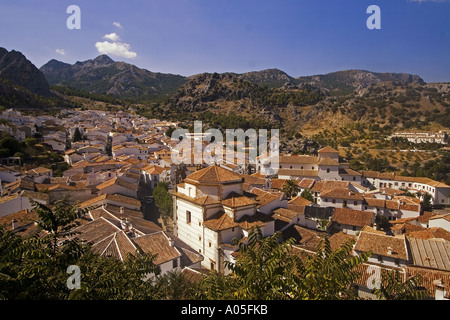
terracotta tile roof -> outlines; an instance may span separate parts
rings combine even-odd
[[[42,167],[39,167],[26,171],[26,174],[38,175],[46,173],[52,172],[52,170],[47,168]]]
[[[74,237],[78,238],[82,241],[92,244],[92,250],[104,256],[108,256],[123,260],[130,254],[136,254],[136,248],[132,242],[122,230],[105,218],[101,217],[74,229],[78,234]]]
[[[30,190],[34,191],[35,189],[35,184],[32,178],[26,177],[24,177],[12,182],[5,185],[4,185],[3,189],[5,190],[9,190],[8,189],[12,191],[15,190]]]
[[[363,194],[351,191],[352,190],[344,189],[334,189],[330,190],[326,190],[321,192],[320,197],[323,198],[339,199],[354,200],[364,200]]]
[[[320,175],[319,174],[318,170],[314,170],[296,169],[278,169],[278,175],[285,175],[299,177],[317,177]]]
[[[383,230],[378,230],[371,226],[364,226],[361,230],[362,232],[373,233],[382,235],[386,235],[386,232],[382,231]]]
[[[286,229],[282,232],[284,241],[288,239],[293,238],[295,239],[296,243],[308,250],[314,251],[316,250],[320,240],[320,233],[314,231],[297,225],[291,225]]]
[[[386,200],[386,208],[392,210],[399,210],[399,203],[397,201],[391,200]]]
[[[175,236],[167,232],[165,232],[166,235],[173,240],[174,240],[174,244],[177,249],[181,254],[180,261],[180,267],[182,268],[192,266],[192,265],[197,263],[203,261],[204,259],[203,255],[202,255],[192,248]]]
[[[252,175],[242,174],[244,175],[240,175],[244,178],[245,183],[247,183],[250,185],[259,185],[264,186],[266,183],[267,179],[263,177]]]
[[[407,233],[408,236],[413,237],[419,239],[426,240],[436,238],[441,238],[450,241],[450,232],[444,229],[439,227],[429,228],[428,229],[421,227],[420,229],[418,228],[414,230],[414,229],[408,232]]]
[[[245,215],[242,217],[237,221],[240,227],[245,230],[249,230],[254,227],[258,226],[261,227],[265,226],[268,222],[274,221],[275,220],[271,217],[265,214],[260,212],[256,212],[255,214],[251,215]]]
[[[354,210],[345,208],[335,208],[334,213],[332,217],[332,221],[338,223],[342,225],[356,226],[360,227],[373,225],[372,223],[375,213],[367,211]]]
[[[233,228],[239,226],[239,224],[234,221],[227,213],[223,212],[219,212],[210,217],[209,219],[205,220],[203,224],[208,228],[216,231],[220,231]]]
[[[323,189],[323,187],[325,183],[324,181],[316,181],[311,189],[311,191],[316,192],[321,192]]]
[[[80,204],[80,207],[84,208],[86,207],[93,206],[96,204],[104,203],[104,200],[110,200],[112,201],[139,207],[141,206],[141,202],[138,200],[134,198],[129,197],[118,194],[106,194],[106,193],[99,196],[95,197]]]
[[[336,189],[348,189],[349,187],[349,182],[343,181],[325,180],[321,180],[323,181],[317,181],[315,182],[313,187],[312,187],[311,191],[315,192],[319,192]]]
[[[391,231],[402,231],[400,232],[409,235],[416,232],[424,231],[426,229],[423,227],[419,226],[408,223],[396,223],[398,224],[394,224],[391,228]]]
[[[281,190],[282,187],[287,180],[288,179],[271,179],[271,188],[274,189]]]
[[[234,208],[239,207],[252,205],[256,205],[257,201],[245,196],[237,194],[228,195],[226,199],[221,201],[221,203],[225,206]]]
[[[339,175],[348,175],[357,176],[361,176],[362,174],[352,169],[348,168],[339,168]]]
[[[339,163],[331,159],[332,158],[324,157],[326,158],[322,158],[318,163],[319,166],[339,166]]]
[[[253,188],[251,193],[256,195],[256,200],[258,203],[258,205],[256,206],[260,207],[265,205],[280,198],[281,197],[283,197],[283,194],[276,194],[268,192],[265,191],[258,188]]]
[[[0,217],[0,225],[2,225],[6,227],[6,229],[11,230],[12,228],[12,221],[13,219],[17,221],[19,228],[30,224],[34,224],[34,222],[38,220],[38,216],[35,211],[30,211],[26,209],[13,213],[12,213],[8,215]]]
[[[342,245],[348,241],[356,241],[356,236],[350,235],[342,231],[335,233],[329,238],[330,242],[331,248],[333,251],[338,249]]]
[[[318,162],[318,157],[314,156],[301,155],[297,156],[298,155],[286,156],[280,155],[279,158],[279,164],[284,163],[291,164],[289,163],[296,164],[317,164]]]
[[[294,211],[299,214],[304,214],[305,212],[305,210],[306,206],[301,206],[287,203],[289,204],[287,205],[289,210]]]
[[[211,196],[206,196],[198,198],[196,198],[190,197],[182,193],[171,190],[168,192],[172,195],[187,201],[200,205],[218,204],[221,202],[215,198]]]
[[[184,267],[182,271],[182,276],[183,274],[184,278],[190,282],[198,282],[205,278],[210,272],[210,270],[205,268],[200,268]]]
[[[171,240],[163,231],[155,233],[146,235],[134,238],[133,241],[143,252],[152,254],[156,256],[154,263],[158,265],[162,264],[171,260],[181,257],[182,254],[180,252],[174,245],[171,245],[170,240]]]
[[[365,200],[368,206],[373,207],[381,208],[385,208],[386,202],[386,200],[382,199],[371,198],[365,197]]]
[[[400,210],[415,211],[419,213],[420,209],[420,205],[412,204],[400,204]]]
[[[429,218],[429,220],[442,219],[443,219],[450,222],[450,215],[449,213],[445,213],[443,214],[439,214]]]
[[[301,206],[307,206],[312,204],[312,202],[306,199],[301,196],[298,196],[288,201],[288,204],[291,204]]]
[[[151,165],[144,167],[142,170],[149,174],[158,175],[160,175],[164,170],[165,172],[165,168],[160,166],[154,165]]]
[[[136,191],[138,190],[138,185],[139,184],[130,182],[122,178],[118,177],[114,177],[114,178],[108,180],[96,186],[96,187],[98,190],[102,190],[116,184],[123,187],[131,190]]]
[[[380,173],[381,172],[376,171],[372,171],[365,170],[361,171],[361,172],[364,177],[370,178],[374,178],[374,179],[379,177]]]
[[[447,296],[450,291],[450,272],[446,271],[424,268],[411,266],[407,266],[406,269],[408,276],[420,276],[422,279],[422,284],[427,290],[430,296],[433,297],[435,296],[436,282],[441,282],[447,292]]]
[[[0,197],[0,204],[16,199],[19,195],[18,193],[14,193],[14,194],[6,196]]]
[[[323,148],[318,151],[318,153],[339,153],[339,151],[329,146],[327,146]]]
[[[374,268],[375,270],[379,269],[383,271],[380,272],[392,272],[398,271],[401,277],[402,281],[406,281],[406,271],[402,268],[394,267],[373,263],[364,263],[357,266],[357,267],[353,270],[359,274],[359,277],[355,280],[355,284],[365,287],[367,287],[368,281],[372,280],[373,282]],[[368,269],[371,268],[372,270]]]
[[[36,184],[36,190],[39,191],[50,191],[60,189],[72,191],[76,191],[86,189],[86,183],[84,182],[77,182],[79,183],[71,184],[61,184],[63,183],[55,184]]]
[[[394,179],[395,174],[392,172],[388,172],[384,173],[380,173],[378,177],[379,179],[392,180]]]
[[[45,202],[45,203],[49,203],[50,199],[50,198],[49,194],[45,193],[32,191],[26,190],[25,190],[21,192],[22,197],[24,197],[35,200],[41,200]]]
[[[117,231],[104,239],[96,243],[92,247],[93,251],[99,253],[104,256],[109,257],[113,257],[120,260],[124,260],[130,255],[137,255],[137,249],[128,236],[122,231]]]
[[[304,178],[298,183],[298,184],[300,188],[304,188],[311,189],[313,186],[315,182],[315,180],[314,179]]]
[[[422,215],[420,215],[417,219],[418,221],[424,223],[428,223],[429,219],[437,215],[436,213],[432,212],[424,211]]]
[[[355,251],[367,252],[371,252],[374,254],[383,256],[387,257],[398,258],[404,260],[408,260],[408,255],[406,247],[405,240],[403,237],[396,237],[366,232],[361,232],[354,247]],[[391,248],[391,254],[388,253],[389,248]]]
[[[186,180],[202,183],[218,183],[243,182],[244,180],[240,175],[229,170],[223,168],[219,166],[213,165],[206,168],[197,171],[190,174],[186,177]]]

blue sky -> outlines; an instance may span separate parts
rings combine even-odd
[[[203,72],[235,72],[239,73],[270,68],[278,68],[295,77],[351,69],[361,69],[378,72],[404,72],[420,75],[426,82],[450,81],[450,0],[225,0],[131,0],[127,1],[79,0],[16,0],[12,1],[0,0],[0,46],[20,51],[39,68],[52,58],[69,63],[94,58],[104,52],[117,61],[125,61],[152,71],[179,74],[187,76]],[[67,15],[66,10],[69,5],[78,5],[81,10],[81,30],[69,30],[66,26]],[[381,8],[381,30],[369,30],[365,24],[370,15],[365,10],[374,4]]]

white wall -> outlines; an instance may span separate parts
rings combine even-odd
[[[448,231],[450,231],[450,221],[448,221],[443,218],[438,218],[440,219],[430,219],[429,222],[429,226],[430,228],[435,227],[439,227],[444,229]]]

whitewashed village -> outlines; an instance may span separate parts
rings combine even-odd
[[[45,128],[38,143],[63,157],[69,168],[56,176],[51,168],[24,165],[18,157],[3,158],[0,167],[0,223],[18,234],[26,236],[36,231],[36,215],[33,211],[32,201],[50,205],[66,195],[72,204],[89,209],[77,231],[80,239],[92,244],[94,250],[102,255],[121,260],[138,249],[156,255],[156,262],[163,274],[177,269],[191,278],[198,278],[212,270],[225,274],[230,272],[225,266],[225,261],[233,262],[241,242],[245,243],[252,228],[259,227],[265,237],[281,231],[284,239],[295,238],[294,250],[314,252],[322,236],[327,236],[335,249],[348,239],[354,239],[353,255],[370,252],[372,257],[360,267],[361,277],[354,285],[360,297],[374,299],[372,282],[368,281],[382,269],[398,270],[404,278],[421,274],[430,299],[449,300],[450,293],[450,186],[432,179],[401,176],[393,172],[356,171],[343,161],[338,150],[325,146],[314,155],[280,155],[278,172],[274,175],[267,170],[267,159],[259,158],[255,166],[224,162],[220,164],[203,162],[195,165],[177,165],[171,159],[172,149],[178,144],[166,132],[171,128],[177,128],[177,123],[149,119],[126,112],[63,110],[59,116],[29,117],[11,109],[3,112],[0,117],[9,123],[0,123],[0,130],[20,141],[35,135],[37,129]],[[152,191],[161,182],[167,183],[173,200],[173,212],[168,220],[157,216]],[[424,194],[431,195],[431,203],[444,209],[426,211],[420,206]],[[287,194],[284,187],[288,181],[295,181],[294,193]],[[390,228],[380,228],[380,215],[388,222]],[[209,143],[204,141],[200,145],[203,150]]]

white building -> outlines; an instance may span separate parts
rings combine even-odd
[[[224,261],[233,261],[232,253],[239,248],[233,244],[233,239],[245,241],[252,227],[260,227],[265,237],[274,234],[274,219],[258,210],[258,202],[255,198],[244,195],[243,190],[244,179],[238,174],[214,165],[188,175],[183,183],[177,185],[172,193],[174,200],[174,219],[175,223],[174,232],[177,237],[191,247],[195,249],[205,257],[202,263],[203,267],[225,273]]]

